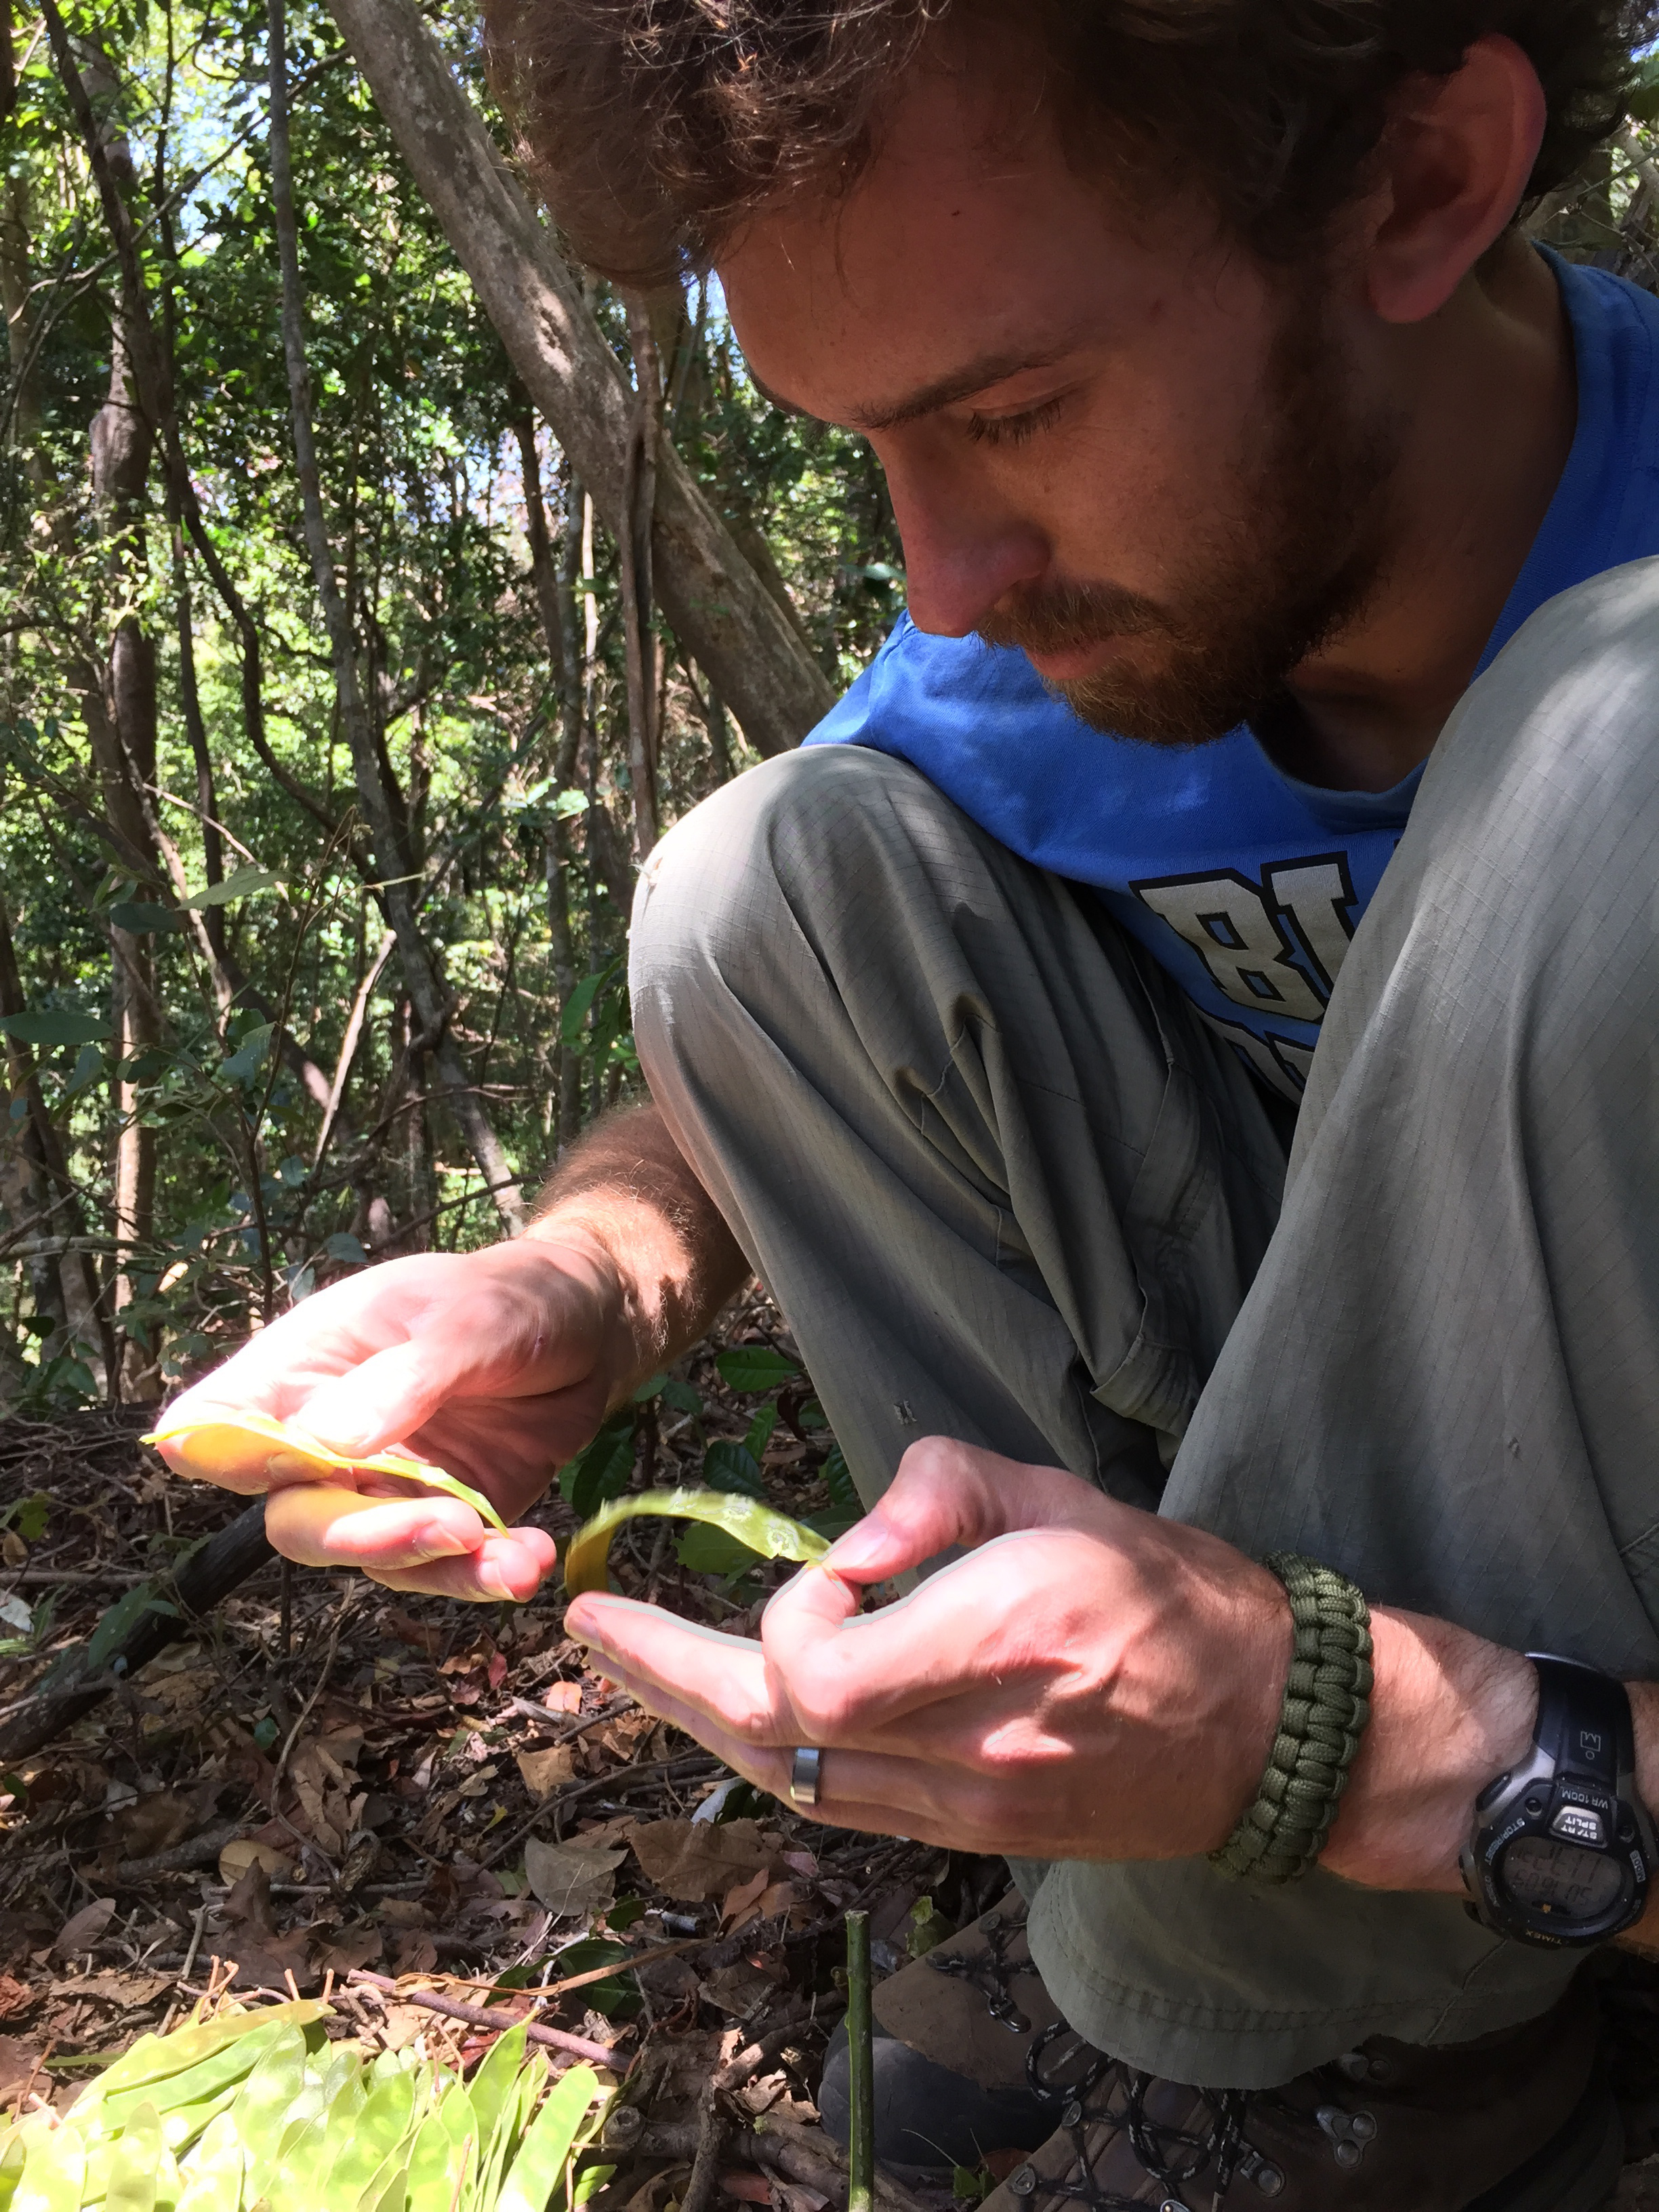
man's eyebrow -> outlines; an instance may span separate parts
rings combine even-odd
[[[1034,353],[1025,349],[984,355],[887,406],[856,410],[845,418],[846,427],[865,431],[890,429],[915,420],[983,392],[1015,375],[1051,367],[1073,349],[1075,342],[1070,339]],[[757,392],[773,406],[787,414],[802,416],[808,412],[769,389],[750,368],[750,380]]]

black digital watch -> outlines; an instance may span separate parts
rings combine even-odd
[[[1594,1668],[1551,1655],[1530,1653],[1539,1680],[1539,1711],[1528,1756],[1483,1790],[1476,1802],[1474,1830],[1460,1863],[1479,1919],[1504,1936],[1541,1946],[1588,1946],[1605,1941],[1633,1923],[1644,1913],[1656,1848],[1653,1824],[1634,1787],[1634,1731],[1627,1692],[1621,1682]]]

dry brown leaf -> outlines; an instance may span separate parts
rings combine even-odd
[[[574,1844],[556,1844],[532,1838],[526,1846],[526,1875],[532,1892],[546,1908],[558,1917],[590,1915],[605,1910],[615,1899],[615,1869],[623,1856],[623,1850],[596,1850]]]
[[[629,1844],[635,1829],[641,1824],[637,1815],[622,1814],[580,1825],[576,1833],[571,1839],[586,1850],[600,1850]]]
[[[666,1895],[678,1901],[699,1902],[724,1894],[735,1885],[770,1867],[779,1840],[750,1819],[722,1823],[695,1822],[684,1818],[650,1822],[634,1830],[630,1841],[642,1870]]]
[[[294,1879],[294,1852],[252,1838],[236,1838],[225,1845],[220,1855],[218,1867],[221,1880],[234,1888],[254,1863],[262,1867],[269,1878],[287,1881]]]
[[[95,1899],[66,1921],[52,1948],[52,1956],[70,1958],[90,1949],[101,1936],[116,1911],[116,1901],[112,1899]]]
[[[778,2212],[823,2212],[831,2199],[805,2184],[776,2180],[773,2184],[773,2198]]]
[[[317,1970],[325,1972],[331,1970],[341,1979],[353,1969],[376,1966],[383,1955],[383,1939],[380,1930],[371,1928],[361,1927],[343,1930],[331,1939],[319,1943],[314,1950],[313,1962]]]
[[[0,2019],[4,2019],[26,2010],[34,2002],[35,1993],[28,1985],[7,1974],[0,1973]]]
[[[635,1755],[641,1738],[650,1733],[658,1724],[654,1717],[641,1711],[618,1717],[617,1720],[592,1733],[587,1739],[588,1743],[615,1759],[628,1759]]]
[[[575,1765],[574,1747],[566,1744],[539,1751],[524,1751],[515,1753],[518,1766],[529,1794],[538,1802],[574,1778]]]
[[[541,1702],[547,1711],[557,1713],[580,1714],[583,1687],[580,1681],[558,1680],[550,1685],[543,1693]]]
[[[112,1842],[118,1839],[119,1856],[140,1860],[165,1850],[184,1839],[198,1824],[197,1793],[165,1790],[153,1791],[121,1812],[114,1823]]]
[[[34,2043],[0,2034],[0,2097],[14,2089],[34,2075],[40,2063],[42,2051]]]
[[[404,2048],[433,2024],[433,2015],[423,2008],[392,2002],[386,2007],[384,2026],[380,2033],[386,2047],[394,2051]]]
[[[288,1777],[296,1796],[301,1825],[330,1858],[337,1859],[343,1851],[352,1829],[351,1804],[354,1780],[327,1741],[311,1736],[300,1744],[290,1762]]]
[[[757,2172],[732,2168],[723,2172],[718,2177],[720,2194],[740,2202],[769,2205],[772,2202],[772,2187],[765,2178]],[[828,2199],[820,2199],[820,2203],[827,2203]]]
[[[399,1976],[428,1972],[437,1966],[437,1952],[431,1936],[422,1929],[411,1928],[398,1931],[394,1941],[392,1963],[395,1972]]]
[[[380,1919],[388,1926],[405,1928],[422,1928],[430,1925],[430,1917],[426,1907],[416,1899],[389,1899],[380,1901],[376,1910]]]
[[[445,1632],[434,1626],[416,1620],[397,1607],[389,1607],[380,1617],[379,1625],[386,1634],[412,1648],[422,1650],[429,1656],[435,1656],[442,1648],[446,1638]]]
[[[754,1915],[758,1899],[768,1887],[771,1879],[769,1867],[763,1866],[751,1878],[732,1888],[726,1896],[721,1909],[722,1923],[732,1927],[739,1926]]]
[[[112,1970],[94,1972],[82,1978],[54,1980],[48,1993],[58,1997],[94,1998],[126,2008],[145,2006],[173,1984],[175,1978],[171,1973]]]

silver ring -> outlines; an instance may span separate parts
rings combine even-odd
[[[799,1747],[794,1750],[790,1775],[788,1795],[793,1802],[805,1807],[815,1807],[818,1802],[822,1776],[823,1750],[817,1747]]]

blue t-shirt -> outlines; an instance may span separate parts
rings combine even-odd
[[[995,838],[1042,868],[1097,888],[1109,908],[1179,982],[1202,1015],[1277,1091],[1298,1098],[1327,1000],[1351,938],[1405,827],[1422,769],[1382,794],[1310,787],[1276,768],[1247,726],[1201,747],[1175,750],[1102,735],[1046,690],[1021,650],[924,635],[904,616],[867,670],[805,742],[861,744],[908,760]],[[1659,300],[1605,272],[1569,265],[1552,256],[1571,325],[1577,368],[1578,422],[1563,477],[1480,664],[1482,670],[1544,601],[1588,578],[1659,550]]]

